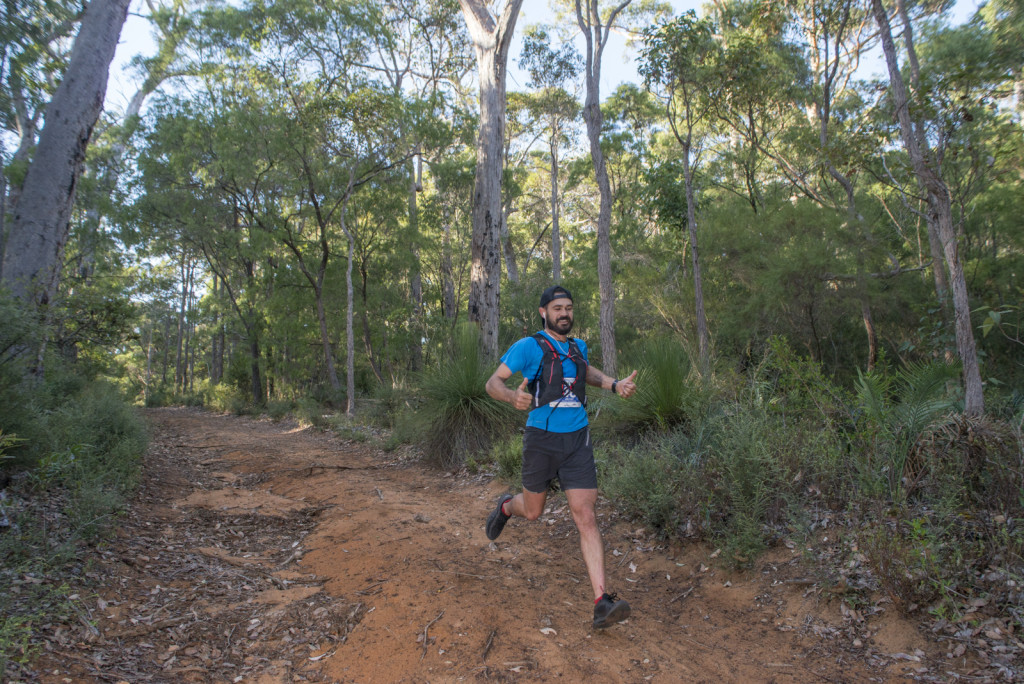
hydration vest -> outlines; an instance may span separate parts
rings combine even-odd
[[[537,408],[561,400],[563,396],[563,380],[562,355],[547,336],[539,332],[532,336],[539,344],[543,353],[541,366],[537,375],[528,385],[533,398],[533,407]],[[586,406],[585,388],[588,364],[572,337],[568,337],[568,358],[576,365],[576,376],[570,385],[570,389],[578,398],[582,405]]]

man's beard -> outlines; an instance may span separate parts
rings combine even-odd
[[[549,328],[553,331],[561,335],[567,335],[571,330],[573,326],[573,319],[570,317],[564,317],[552,323],[549,323]]]

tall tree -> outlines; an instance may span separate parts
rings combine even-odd
[[[586,93],[583,109],[592,161],[600,196],[597,230],[597,258],[600,301],[599,323],[603,370],[611,376],[616,375],[617,359],[615,335],[615,292],[611,263],[611,227],[612,193],[601,143],[603,117],[600,105],[600,84],[603,53],[608,42],[614,22],[633,0],[623,0],[608,8],[602,7],[601,0],[575,0],[575,13],[578,26],[585,39],[585,77]]]
[[[810,72],[813,79],[808,117],[818,128],[818,148],[815,161],[823,168],[829,179],[841,187],[845,201],[846,227],[864,238],[864,247],[856,250],[856,272],[854,279],[868,343],[866,370],[871,371],[877,362],[879,350],[877,333],[869,295],[866,259],[875,241],[869,225],[858,209],[855,188],[855,180],[860,153],[851,143],[859,137],[848,134],[841,139],[836,129],[843,124],[840,111],[840,122],[836,121],[837,106],[842,98],[849,96],[849,83],[859,65],[860,57],[875,42],[870,15],[858,0],[832,0],[824,2],[794,2],[794,9],[808,45]],[[831,203],[840,211],[843,201],[831,201],[832,194],[825,191],[808,191],[808,195],[824,204]]]
[[[525,67],[530,75],[530,85],[540,89],[531,102],[539,117],[545,121],[547,127],[550,168],[550,183],[552,280],[556,283],[561,282],[561,254],[559,176],[559,155],[561,148],[568,140],[568,128],[579,111],[579,105],[575,97],[565,90],[564,84],[575,78],[581,66],[581,58],[571,44],[567,44],[557,51],[550,46],[547,30],[536,28],[526,34],[520,60],[520,66]]]
[[[409,248],[408,288],[413,311],[410,368],[413,372],[421,370],[424,332],[424,306],[421,258],[420,196],[423,190],[424,159],[429,163],[433,146],[424,131],[442,121],[450,111],[449,92],[472,66],[472,57],[457,31],[458,18],[454,11],[458,0],[431,0],[427,2],[411,3],[400,0],[376,0],[380,28],[370,37],[375,43],[376,60],[369,67],[380,71],[397,96],[409,98],[407,109],[416,116],[403,117],[401,134],[417,152],[406,161],[408,233],[405,243]]]
[[[94,155],[90,154],[89,171],[95,174],[93,201],[88,204],[79,239],[82,243],[81,274],[86,277],[93,266],[96,246],[99,241],[103,216],[102,208],[109,197],[115,193],[123,168],[129,140],[138,127],[143,106],[148,98],[167,80],[175,76],[191,73],[194,68],[176,66],[181,46],[193,24],[186,0],[169,0],[164,4],[157,4],[156,0],[147,0],[149,19],[157,34],[157,50],[154,56],[136,61],[144,73],[142,82],[129,100],[118,125],[112,125],[98,131],[97,135],[110,141],[99,163]]]
[[[714,92],[723,82],[721,66],[721,48],[716,42],[713,28],[709,20],[699,19],[692,11],[649,32],[645,38],[644,63],[641,69],[646,82],[662,91],[666,115],[673,135],[681,148],[686,200],[686,217],[693,274],[699,363],[701,373],[706,376],[710,373],[710,337],[705,310],[699,246],[694,173],[695,155],[700,151],[703,135],[718,98]]]
[[[872,0],[872,10],[879,29],[889,75],[890,92],[904,146],[918,181],[925,190],[928,210],[936,224],[950,278],[958,355],[961,363],[964,383],[965,414],[977,415],[984,413],[984,397],[971,318],[970,302],[957,233],[953,223],[950,190],[941,175],[938,161],[933,157],[923,123],[911,116],[909,99],[898,59],[888,14],[881,0]],[[917,54],[912,42],[908,40],[905,46],[913,72],[917,69]],[[909,31],[909,23],[903,27]]]
[[[497,357],[500,296],[500,238],[503,219],[501,189],[505,118],[507,62],[513,34],[523,0],[508,0],[497,20],[482,0],[458,0],[474,46],[478,66],[480,117],[473,209],[473,236],[471,250],[472,265],[468,312],[469,320],[480,326],[482,350],[491,357]]]
[[[4,248],[9,227],[7,212],[15,205],[21,192],[25,171],[36,148],[39,123],[56,87],[54,74],[65,71],[70,50],[71,37],[79,24],[83,10],[81,4],[65,0],[28,0],[24,2],[3,3],[0,9],[0,118],[5,134],[0,142],[0,247],[0,274],[1,278]],[[7,150],[7,140],[18,142],[12,151]]]
[[[3,258],[3,283],[21,300],[44,306],[53,297],[59,276],[62,253],[68,237],[71,212],[86,150],[104,101],[109,69],[127,13],[129,0],[93,0],[86,9],[61,83],[47,107],[37,149],[25,177],[22,192],[15,208]]]

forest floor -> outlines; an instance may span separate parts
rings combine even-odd
[[[975,680],[970,652],[956,656],[921,623],[901,618],[884,600],[858,612],[810,578],[799,548],[772,549],[747,572],[725,571],[713,549],[698,543],[665,545],[619,516],[603,498],[598,511],[606,546],[610,588],[632,604],[633,617],[603,631],[592,630],[592,599],[573,524],[562,494],[555,495],[539,521],[512,520],[495,544],[485,539],[484,521],[505,485],[489,474],[448,474],[431,469],[409,456],[289,424],[182,409],[146,410],[152,433],[142,483],[114,538],[93,551],[83,583],[81,622],[52,629],[35,673],[40,682],[371,682],[546,681],[589,682],[826,682]]]

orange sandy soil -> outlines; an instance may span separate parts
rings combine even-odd
[[[774,549],[746,573],[727,572],[704,544],[666,545],[615,513],[609,501],[599,500],[598,511],[605,539],[610,588],[632,603],[633,617],[602,632],[591,629],[592,601],[576,533],[561,493],[554,495],[540,521],[513,519],[495,544],[485,538],[483,522],[506,485],[489,475],[447,474],[431,469],[409,456],[288,424],[181,409],[146,410],[152,430],[143,483],[115,538],[88,558],[82,599],[89,611],[78,624],[57,627],[35,672],[42,682],[443,682],[478,681],[655,682],[856,682],[946,678],[958,664],[930,634],[888,609],[861,616],[813,582],[796,549]]]

